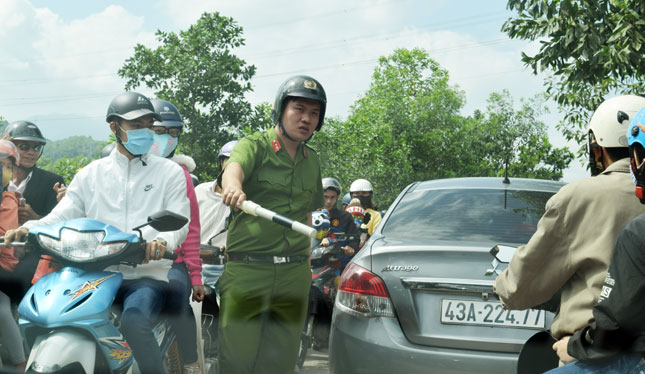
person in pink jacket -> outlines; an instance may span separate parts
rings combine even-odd
[[[196,328],[195,318],[191,307],[189,298],[192,288],[192,300],[200,302],[204,300],[205,291],[202,283],[200,249],[200,227],[199,210],[192,178],[189,172],[195,168],[195,162],[187,155],[173,155],[179,140],[183,124],[180,114],[174,105],[166,100],[151,100],[155,110],[162,118],[164,122],[155,122],[152,128],[154,135],[154,142],[150,152],[161,157],[170,158],[183,167],[187,185],[187,194],[190,204],[190,218],[189,229],[186,239],[175,252],[178,256],[168,274],[170,294],[167,301],[166,310],[169,314],[179,345],[182,360],[185,364],[184,373],[200,373],[198,362]]]

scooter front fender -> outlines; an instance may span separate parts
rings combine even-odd
[[[88,374],[94,372],[96,357],[96,344],[93,339],[78,331],[73,329],[57,329],[49,333],[38,336],[35,341],[28,359],[27,368],[31,368],[40,373],[56,373],[66,366],[78,362]]]

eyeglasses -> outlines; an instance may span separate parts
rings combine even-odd
[[[34,150],[36,152],[41,152],[44,146],[45,145],[41,144],[31,145],[26,143],[22,143],[16,146],[22,151],[29,151],[30,148]]]
[[[181,132],[181,128],[179,127],[169,127],[157,126],[153,126],[152,129],[153,130],[155,134],[159,135],[168,134],[172,137],[176,138],[180,136]]]

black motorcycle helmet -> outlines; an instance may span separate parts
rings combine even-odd
[[[274,123],[278,124],[284,132],[281,121],[282,114],[286,102],[284,101],[289,97],[301,97],[315,100],[320,102],[320,110],[319,119],[316,131],[320,130],[323,124],[327,100],[325,92],[321,84],[315,79],[309,76],[303,75],[297,75],[286,80],[279,88],[276,96],[273,108],[271,113]]]
[[[13,140],[19,140],[39,142],[39,143],[46,144],[46,140],[43,136],[40,130],[34,123],[27,121],[17,121],[10,124],[5,131],[9,136]]]
[[[156,113],[151,101],[145,96],[134,91],[121,94],[114,98],[109,105],[106,116],[106,122],[110,123],[116,118],[114,117],[129,120],[133,120],[148,114],[152,114],[155,120],[160,122],[163,121],[162,117]]]
[[[165,100],[157,99],[153,99],[151,102],[153,106],[155,112],[162,117],[163,124],[159,124],[155,123],[154,126],[178,127],[183,127],[184,123],[180,114],[177,108],[171,103]]]

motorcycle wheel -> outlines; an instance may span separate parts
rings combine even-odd
[[[313,330],[314,314],[307,315],[305,326],[301,335],[300,345],[299,349],[298,358],[296,364],[296,371],[302,369],[307,354],[307,350],[311,347],[313,334]]]

